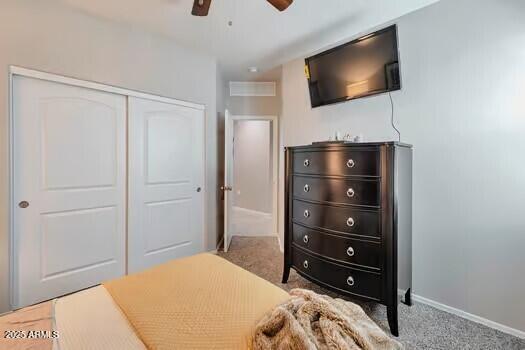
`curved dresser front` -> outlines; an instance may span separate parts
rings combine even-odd
[[[393,142],[378,143],[357,143],[317,144],[286,148],[285,217],[285,246],[283,284],[287,281],[291,267],[312,282],[343,295],[381,303],[387,306],[389,324],[393,335],[398,335],[397,309],[398,301],[398,290],[403,291],[405,303],[410,304],[411,273],[411,205],[412,149],[410,145]]]

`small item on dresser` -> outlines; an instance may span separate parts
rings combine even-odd
[[[343,140],[346,142],[353,142],[353,139],[350,133],[348,133],[344,135]]]
[[[291,299],[276,307],[264,316],[257,326],[253,340],[253,350],[280,349],[358,349],[391,350],[404,349],[401,344],[387,336],[366,314],[361,307],[351,302],[333,298],[303,289],[293,289],[290,293]]]

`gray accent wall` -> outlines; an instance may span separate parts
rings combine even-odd
[[[403,142],[414,144],[413,185],[413,285],[415,294],[525,332],[525,218],[523,204],[525,197],[525,3],[521,0],[443,0],[435,4],[397,19],[401,60],[402,90],[391,94],[395,105],[395,122],[401,132]],[[283,65],[281,134],[284,146],[298,145],[326,139],[336,131],[364,136],[365,140],[394,140],[398,137],[390,125],[390,101],[387,94],[329,106],[311,109],[302,58]],[[361,27],[347,33],[348,39],[367,33]],[[281,231],[283,223],[281,210],[280,215]],[[283,186],[281,165],[281,192]]]
[[[206,167],[208,196],[206,203],[207,249],[215,249],[217,232],[217,124],[217,108],[216,93],[217,65],[215,59],[178,46],[170,39],[144,32],[132,27],[95,18],[87,14],[71,10],[54,1],[2,0],[0,12],[0,313],[9,310],[9,294],[8,183],[8,65],[14,65],[79,78],[194,102],[206,105]]]

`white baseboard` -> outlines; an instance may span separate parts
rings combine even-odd
[[[435,308],[458,316],[469,320],[489,327],[517,337],[525,340],[525,332],[487,319],[464,311],[432,300],[418,295],[412,294],[412,300],[431,306]]]
[[[270,234],[232,234],[232,237],[267,237],[277,237],[277,234],[273,233],[268,233]]]
[[[272,214],[270,213],[258,211],[241,207],[235,206],[234,205],[233,210],[235,210],[245,212],[245,213],[258,216],[270,216],[270,218]]]

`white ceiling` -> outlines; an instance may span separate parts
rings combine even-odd
[[[254,78],[254,74],[247,73],[248,67],[257,66],[263,73],[292,59],[304,56],[339,42],[357,34],[363,33],[371,28],[438,1],[439,0],[295,0],[286,12],[280,13],[264,0],[212,0],[210,16],[202,18],[189,15],[194,0],[59,0],[81,11],[96,16],[127,24],[170,37],[178,44],[204,52],[217,58],[224,77],[230,80]],[[232,20],[232,26],[227,25]]]

